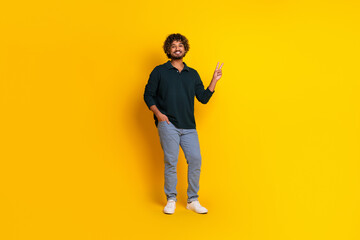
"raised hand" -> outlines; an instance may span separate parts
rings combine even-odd
[[[219,63],[218,61],[216,68],[214,72],[213,79],[214,81],[218,81],[221,77],[222,75],[222,71],[221,69],[224,63],[221,64],[220,68],[218,68],[219,64]]]

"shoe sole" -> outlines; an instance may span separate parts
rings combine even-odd
[[[187,206],[186,209],[193,211],[196,213],[201,214],[207,214],[209,212],[205,212],[201,213],[195,211],[191,209]]]
[[[165,214],[170,215],[175,214],[173,213],[168,213],[164,212]]]

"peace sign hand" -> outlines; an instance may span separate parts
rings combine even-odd
[[[221,77],[222,75],[222,71],[221,69],[224,63],[221,64],[220,68],[218,68],[219,64],[219,63],[218,61],[216,68],[214,72],[213,79],[214,81],[218,81]]]

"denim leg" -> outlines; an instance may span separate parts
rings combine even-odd
[[[180,145],[183,149],[188,166],[188,188],[187,192],[188,198],[187,202],[189,203],[192,201],[198,200],[199,182],[201,166],[201,158],[200,147],[199,143],[198,136],[196,129],[183,129],[183,134],[180,139]]]
[[[165,175],[164,189],[167,200],[171,199],[177,201],[176,197],[177,195],[176,184],[177,186],[177,166],[179,151],[180,138],[180,134],[179,130],[175,128],[175,127],[172,123],[168,124],[168,123],[164,121],[158,123],[158,133],[160,137],[160,142],[164,153]]]

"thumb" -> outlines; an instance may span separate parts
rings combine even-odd
[[[168,124],[170,124],[169,120],[168,119],[166,120]]]

